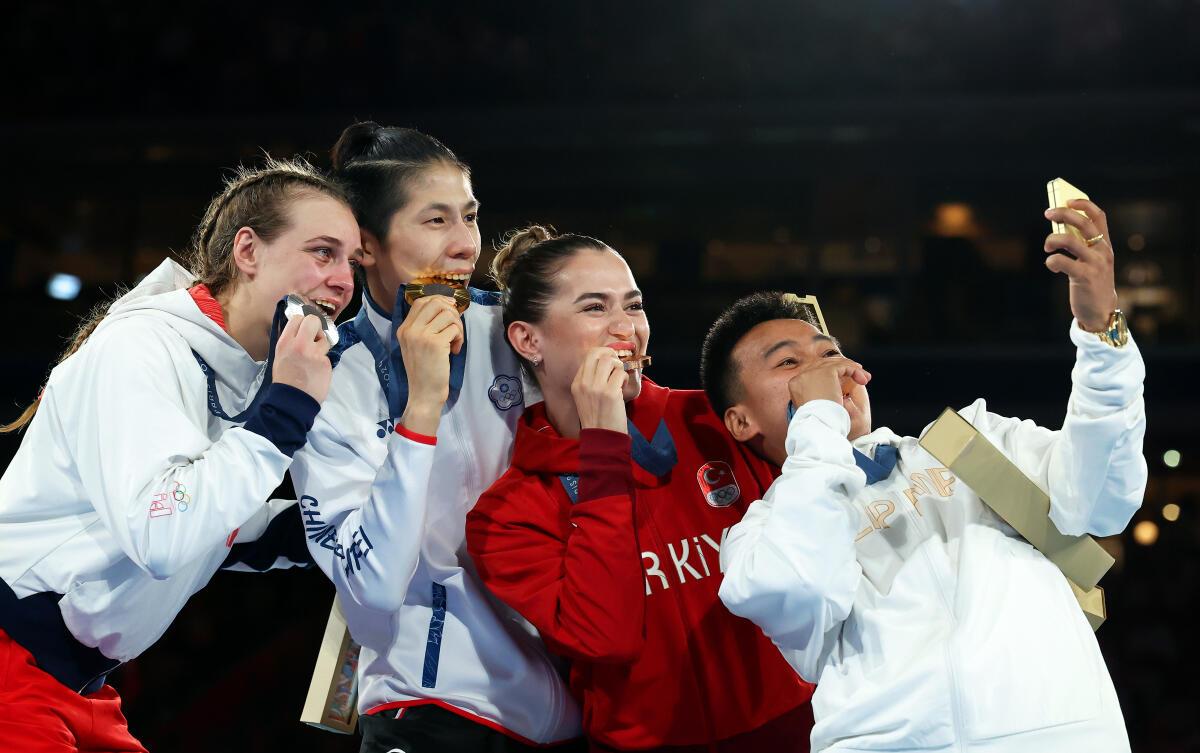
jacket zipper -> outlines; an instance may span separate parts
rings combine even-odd
[[[962,715],[958,682],[951,652],[952,640],[945,643],[942,652],[948,677],[952,722],[956,750],[963,751]],[[938,599],[945,611],[952,628],[951,639],[957,626],[957,618],[947,596],[943,583],[925,546],[921,545],[920,550],[922,558],[931,577],[937,585]],[[906,507],[904,513],[913,524],[930,534],[926,541],[933,537],[932,533],[913,515],[911,510]]]

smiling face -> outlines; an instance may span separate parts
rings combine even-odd
[[[726,412],[725,422],[736,439],[754,444],[763,455],[779,466],[787,457],[784,443],[788,426],[787,407],[791,398],[788,381],[824,358],[843,356],[837,341],[824,335],[810,323],[797,319],[778,319],[759,323],[739,340],[731,353],[732,366],[738,385],[733,404]],[[843,385],[842,403],[850,417],[851,426],[848,438],[852,440],[871,432],[870,400],[865,386],[847,380]]]
[[[518,323],[528,327],[528,342],[514,345],[523,356],[541,363],[536,371],[540,387],[548,402],[553,399],[571,399],[570,387],[588,350],[597,347],[610,347],[620,356],[646,354],[650,332],[642,298],[631,271],[623,259],[611,249],[582,248],[568,259],[553,278],[554,293],[546,308],[542,321],[537,323]],[[626,402],[635,399],[641,391],[641,371],[636,369],[627,372],[622,394]]]
[[[286,229],[269,242],[255,235],[256,252],[248,287],[261,310],[261,317],[269,322],[279,301],[290,293],[299,294],[318,305],[334,319],[349,304],[354,292],[353,268],[361,256],[359,229],[351,209],[343,203],[325,195],[305,193],[296,197],[288,207],[289,223]],[[247,228],[239,232],[239,237],[244,233],[254,233]]]
[[[376,304],[389,311],[401,286],[419,278],[441,278],[465,285],[471,276],[480,253],[481,239],[478,218],[479,203],[474,196],[469,176],[459,167],[439,161],[423,170],[406,187],[407,203],[392,215],[386,237],[381,241],[364,232],[364,245],[368,253],[364,256],[369,291]]]

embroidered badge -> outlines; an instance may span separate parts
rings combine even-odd
[[[171,515],[174,511],[187,512],[192,499],[184,485],[174,481],[172,491],[156,493],[151,500],[149,512],[149,517],[153,518]]]
[[[153,518],[171,515],[174,511],[167,492],[158,493],[153,496],[150,504],[149,517]]]
[[[725,461],[709,461],[697,470],[696,478],[702,494],[709,505],[715,508],[722,508],[730,506],[739,498],[741,492],[730,466]]]
[[[523,403],[522,385],[519,379],[508,375],[497,375],[488,391],[489,398],[499,410],[505,411]]]

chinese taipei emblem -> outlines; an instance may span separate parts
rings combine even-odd
[[[740,491],[731,468],[725,461],[709,461],[699,468],[696,475],[698,485],[707,503],[714,508],[724,508],[734,503],[740,497]]]
[[[499,410],[506,411],[515,406],[523,403],[523,395],[521,381],[517,378],[503,374],[496,376],[488,391],[489,398]]]

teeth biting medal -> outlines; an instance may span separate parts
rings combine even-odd
[[[430,295],[441,295],[452,298],[459,313],[463,313],[471,303],[471,296],[465,285],[470,275],[451,275],[434,272],[427,272],[416,277],[406,285],[404,295],[406,302],[410,305],[419,298]]]
[[[284,306],[284,314],[287,318],[310,315],[316,316],[321,323],[322,331],[328,342],[330,347],[337,345],[339,338],[337,327],[332,318],[337,307],[324,300],[311,301],[300,295],[292,293],[287,295]]]
[[[627,371],[640,370],[647,366],[651,365],[651,357],[648,355],[633,355],[620,359],[624,370]]]

